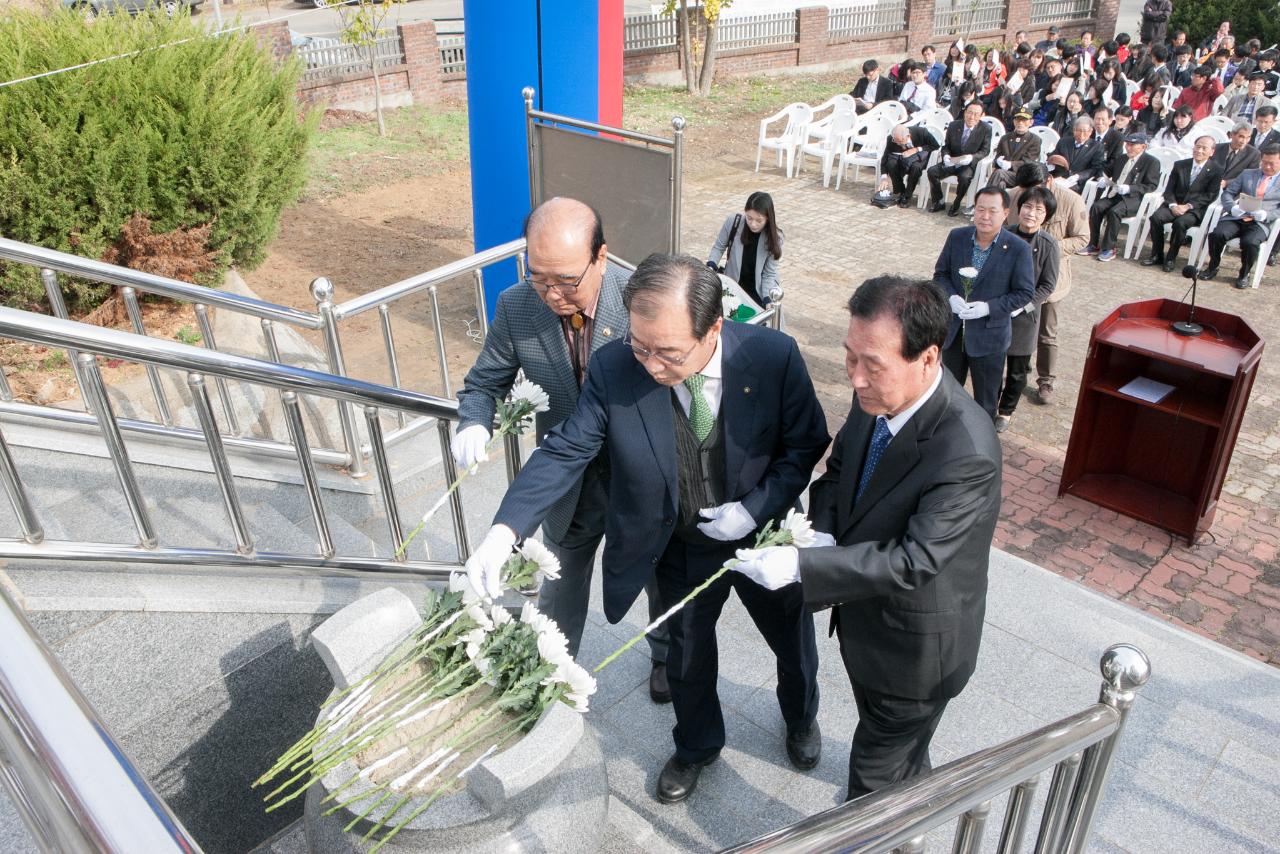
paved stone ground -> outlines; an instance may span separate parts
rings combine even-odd
[[[1164,531],[1057,492],[1091,326],[1119,304],[1155,297],[1183,298],[1187,280],[1121,260],[1103,264],[1089,257],[1073,259],[1074,286],[1060,308],[1060,361],[1057,401],[1046,407],[1023,401],[1005,435],[1005,503],[995,545],[1264,661],[1280,665],[1280,487],[1280,362],[1273,351],[1265,350],[1212,531],[1192,548]],[[854,287],[867,277],[886,272],[929,276],[948,229],[964,223],[941,214],[927,215],[914,209],[879,211],[868,204],[874,174],[865,169],[857,182],[846,179],[840,191],[823,187],[816,163],[792,180],[771,165],[754,174],[754,153],[747,139],[729,155],[685,164],[684,248],[699,256],[707,251],[724,216],[739,209],[751,191],[762,188],[773,195],[786,242],[780,269],[788,331],[799,340],[835,433],[851,404],[841,348],[847,323],[842,305]],[[1259,290],[1238,291],[1220,280],[1202,285],[1199,304],[1244,316],[1264,338],[1280,327],[1280,273],[1270,267]],[[1239,256],[1227,255],[1223,268],[1234,278]]]

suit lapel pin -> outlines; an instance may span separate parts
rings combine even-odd
[[[751,391],[750,387],[744,387],[743,389],[743,393],[748,395]]]
[[[607,338],[612,336],[612,331],[610,327],[607,326],[602,329],[602,335]]]

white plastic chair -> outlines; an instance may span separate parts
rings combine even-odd
[[[856,117],[856,103],[853,97],[845,93],[840,93],[812,108],[812,117],[806,131],[806,142],[812,143],[826,138],[830,124],[837,114],[845,114]],[[825,111],[827,115],[818,116]]]
[[[905,122],[909,115],[904,105],[896,100],[880,102],[862,115],[864,119],[874,115],[887,117],[893,126]]]
[[[1176,153],[1168,149],[1160,149],[1149,153],[1161,162],[1161,170],[1156,189],[1145,194],[1135,215],[1121,219],[1121,224],[1127,228],[1123,257],[1127,259],[1135,258],[1145,242],[1150,227],[1149,218],[1163,204],[1163,195],[1171,175],[1173,166],[1179,158]]]
[[[948,109],[936,106],[926,109],[917,111],[912,118],[918,119],[920,123],[946,128],[954,118]]]
[[[1237,123],[1236,121],[1225,116],[1221,115],[1211,115],[1202,119],[1193,126],[1192,131],[1201,133],[1208,132],[1211,128],[1221,130],[1224,136],[1222,141],[1226,141],[1226,137],[1231,133]]]
[[[1218,96],[1213,103],[1211,108],[1210,115],[1213,116],[1221,116],[1230,98],[1225,93]]]
[[[855,131],[855,126],[860,122],[855,115],[847,113],[835,113],[831,115],[823,140],[805,142],[798,150],[798,160],[796,166],[796,176],[803,170],[806,155],[815,156],[822,162],[823,186],[828,188],[833,164],[849,148],[849,140]]]
[[[917,189],[917,207],[922,210],[926,208],[930,189],[929,184],[925,179],[928,169],[941,162],[942,152],[942,147],[945,143],[945,128],[941,128],[934,125],[925,125],[939,146],[931,154],[927,162],[925,170]]]
[[[1212,205],[1203,220],[1198,242],[1193,241],[1190,262],[1200,268],[1208,254],[1208,237],[1216,227],[1224,211],[1223,203]],[[1269,223],[1267,237],[1259,248],[1259,254],[1251,276],[1251,287],[1255,289],[1259,288],[1262,277],[1267,266],[1267,261],[1280,233],[1280,216]],[[1239,239],[1232,239],[1225,245],[1225,249],[1239,246]]]
[[[1041,139],[1040,163],[1046,163],[1049,156],[1056,147],[1060,140],[1060,135],[1054,130],[1047,126],[1033,126],[1029,131]]]
[[[980,120],[991,127],[991,137],[990,146],[986,155],[979,160],[975,168],[974,178],[970,185],[962,202],[962,206],[967,208],[972,206],[978,190],[985,186],[994,164],[995,154],[998,143],[1005,133],[1004,125],[996,117],[984,116]],[[944,200],[947,193],[947,186],[952,183],[958,184],[957,180],[952,177],[943,179]]]
[[[885,113],[872,115],[870,111],[859,118],[853,129],[849,132],[845,146],[840,152],[836,180],[836,190],[840,189],[845,172],[850,165],[854,168],[854,181],[858,179],[861,167],[869,166],[875,169],[877,181],[880,174],[880,161],[887,140],[896,124],[890,121]],[[854,144],[858,145],[858,150],[853,150]]]
[[[759,172],[761,156],[764,149],[776,150],[778,154],[778,166],[782,167],[784,154],[786,159],[786,176],[792,177],[795,154],[798,147],[806,140],[807,126],[812,119],[813,109],[801,101],[789,105],[779,112],[760,121],[756,166],[755,171]],[[769,137],[767,133],[768,126],[785,118],[786,123],[781,133],[774,137]]]

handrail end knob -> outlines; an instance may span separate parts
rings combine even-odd
[[[317,303],[330,302],[333,296],[334,290],[332,283],[328,278],[323,276],[315,278],[311,283],[310,290],[313,298]]]
[[[1141,687],[1147,682],[1151,674],[1151,664],[1146,654],[1136,646],[1126,643],[1119,643],[1106,648],[1100,660],[1101,675],[1116,691],[1129,692]]]

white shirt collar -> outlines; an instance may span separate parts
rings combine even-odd
[[[702,370],[697,372],[708,378],[717,379],[722,379],[722,360],[723,328],[717,335],[717,339],[715,347],[709,360]]]
[[[941,384],[943,366],[939,363],[935,378],[928,389],[911,405],[896,415],[886,419],[891,435],[896,436],[913,416],[933,395]]]

